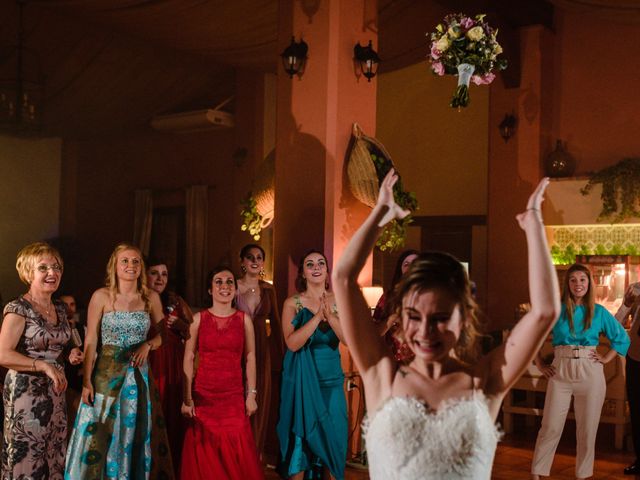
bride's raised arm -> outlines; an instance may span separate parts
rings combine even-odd
[[[346,343],[365,384],[379,378],[379,369],[381,360],[389,358],[388,367],[392,367],[387,347],[372,323],[370,311],[357,282],[357,278],[374,246],[383,226],[391,220],[404,218],[409,212],[401,209],[394,201],[393,186],[398,178],[393,169],[386,176],[381,185],[377,203],[370,214],[351,239],[338,262],[332,276],[339,317]],[[369,389],[367,400],[369,404]]]
[[[503,345],[489,354],[489,374],[485,392],[501,398],[508,390],[522,374],[535,356],[551,330],[560,313],[560,294],[556,272],[551,260],[540,209],[545,189],[549,182],[549,178],[543,178],[529,199],[526,210],[515,217],[519,225],[525,232],[528,251],[528,278],[531,309],[515,326]]]

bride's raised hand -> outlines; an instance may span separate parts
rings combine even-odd
[[[542,222],[541,205],[544,198],[544,193],[549,183],[549,177],[544,177],[539,183],[534,191],[530,196],[528,200],[527,206],[525,211],[517,215],[516,218],[520,227],[524,230],[529,223],[536,222]]]
[[[393,187],[398,180],[398,176],[393,168],[386,175],[381,184],[377,201],[377,206],[380,206],[386,209],[385,214],[378,224],[379,227],[382,227],[394,219],[402,219],[407,216],[410,212],[409,210],[405,210],[396,204],[393,193]]]

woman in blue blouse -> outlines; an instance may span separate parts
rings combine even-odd
[[[564,281],[561,314],[552,331],[554,351],[554,359],[551,365],[545,364],[539,352],[534,363],[548,380],[542,423],[537,439],[532,462],[532,479],[537,479],[541,476],[548,476],[556,449],[562,433],[573,395],[577,444],[576,479],[592,477],[596,435],[606,391],[606,384],[602,365],[614,359],[616,355],[625,356],[630,344],[629,337],[618,321],[602,306],[596,303],[591,273],[585,265],[574,264],[568,270]],[[604,356],[596,351],[600,334],[604,334],[610,341],[611,348]]]

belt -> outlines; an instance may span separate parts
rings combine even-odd
[[[589,358],[591,352],[595,351],[595,347],[591,346],[585,346],[565,345],[555,347],[555,356],[561,358],[577,359],[582,358]]]

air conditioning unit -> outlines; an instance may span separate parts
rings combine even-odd
[[[150,122],[151,127],[159,131],[164,131],[180,133],[194,132],[222,128],[234,127],[235,123],[235,118],[233,114],[219,109],[233,99],[233,97],[228,99],[224,102],[212,109],[207,109],[171,114],[157,115],[153,117]]]

